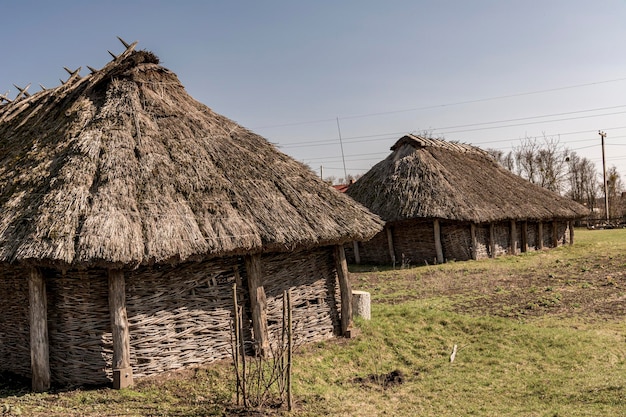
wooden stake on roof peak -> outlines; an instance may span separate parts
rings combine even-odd
[[[15,88],[16,88],[20,91],[14,100],[20,99],[19,98],[23,95],[24,97],[28,97],[31,95],[27,91],[31,84],[29,83],[26,87],[22,88],[14,84],[13,84]]]

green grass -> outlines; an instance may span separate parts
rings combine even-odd
[[[510,257],[395,270],[382,268],[353,267],[351,275],[353,287],[370,291],[372,295],[372,321],[356,320],[360,334],[354,339],[335,339],[298,348],[294,364],[295,411],[267,410],[255,415],[331,416],[626,416],[626,230],[589,231],[576,230],[576,245]],[[135,388],[118,391],[105,389],[36,394],[0,383],[0,415],[71,416],[184,416],[241,415],[242,411],[233,405],[233,377],[228,363],[219,363],[206,368],[171,374],[139,382]],[[403,377],[394,384],[384,385],[383,380],[395,370]],[[459,346],[455,360],[451,364],[450,357],[454,345]]]

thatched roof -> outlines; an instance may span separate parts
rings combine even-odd
[[[188,95],[175,74],[159,65],[157,56],[145,51],[136,52],[133,45],[106,66],[83,78],[75,72],[63,85],[0,105],[0,262],[32,261],[66,265],[110,264],[135,265],[165,261],[174,262],[192,257],[206,257],[289,250],[368,239],[383,228],[381,220],[346,196],[336,192],[305,166],[280,152],[266,140],[198,102]]]
[[[543,220],[580,218],[588,214],[588,210],[583,206],[546,189],[533,184],[501,167],[487,152],[469,145],[410,135],[406,135],[397,141],[388,157],[376,165],[347,190],[347,194],[364,205],[387,221],[393,221],[417,218],[436,218],[480,223],[512,219],[521,220]]]

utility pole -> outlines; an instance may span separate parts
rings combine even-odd
[[[339,121],[339,120],[338,116],[336,119],[337,123],[339,138],[341,149],[342,159],[343,163],[344,177],[344,183],[348,183],[346,166],[345,163],[345,159],[343,147],[342,139]]]
[[[608,224],[610,219],[609,212],[608,196],[607,189],[606,166],[605,159],[605,141],[606,133],[602,131],[597,132],[601,138],[602,153],[603,173],[603,182],[604,190],[605,206],[606,220]]]

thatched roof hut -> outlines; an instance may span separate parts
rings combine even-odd
[[[61,86],[31,95],[21,92],[15,100],[3,99],[0,107],[0,370],[32,377],[34,389],[46,389],[51,382],[62,385],[106,382],[114,378],[116,368],[140,376],[228,356],[232,284],[240,281],[240,296],[253,320],[253,339],[263,350],[272,331],[272,315],[284,289],[292,288],[296,302],[300,301],[300,337],[305,341],[340,333],[349,325],[349,289],[338,296],[345,265],[342,246],[347,241],[368,239],[382,229],[382,221],[346,196],[337,193],[302,164],[281,153],[266,140],[191,98],[174,73],[161,66],[155,55],[124,43],[127,49],[101,69],[81,78],[76,70]]]
[[[360,259],[378,262],[399,262],[403,259],[415,263],[494,256],[500,253],[540,248],[546,246],[554,246],[574,237],[566,236],[565,228],[574,233],[569,221],[586,216],[589,212],[585,207],[546,189],[533,184],[499,166],[487,152],[470,145],[406,134],[391,147],[392,152],[387,158],[377,164],[345,192],[387,221],[387,230],[361,247]],[[554,230],[544,234],[546,225]]]

